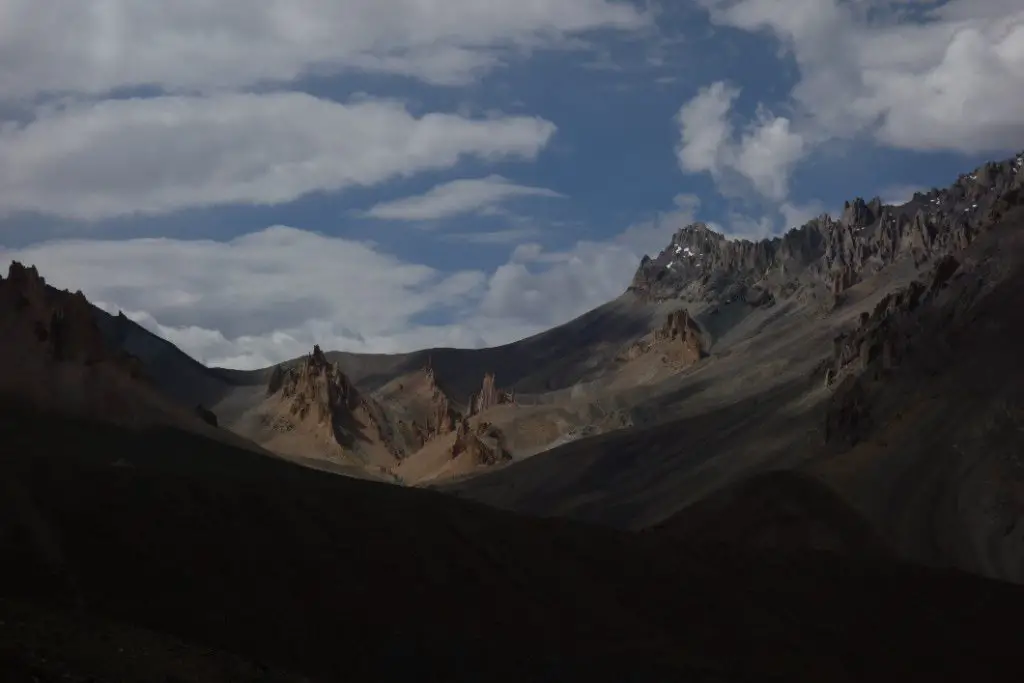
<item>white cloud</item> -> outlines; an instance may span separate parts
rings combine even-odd
[[[34,121],[24,125],[8,124],[0,128],[0,210],[27,210],[85,219],[98,219],[133,213],[164,213],[184,208],[240,202],[270,204],[286,202],[316,190],[337,190],[356,185],[371,185],[423,170],[449,168],[466,155],[486,160],[535,157],[555,132],[554,124],[536,117],[512,116],[475,119],[435,112],[415,118],[400,102],[366,99],[343,104],[295,92],[264,94],[224,94],[207,97],[163,97],[107,101],[42,110]]]
[[[783,117],[775,117],[766,112],[759,123],[745,134],[736,149],[733,164],[736,171],[750,180],[756,190],[764,196],[776,200],[781,200],[787,196],[789,176],[794,166],[803,156],[805,149],[803,138],[791,130],[790,121]]]
[[[557,198],[565,196],[550,189],[520,185],[498,175],[493,175],[482,178],[454,180],[434,187],[423,194],[377,204],[366,212],[366,216],[383,219],[409,221],[437,220],[488,209],[517,197],[540,197]]]
[[[423,265],[409,263],[367,244],[277,225],[227,241],[155,239],[52,241],[10,251],[0,247],[0,264],[14,259],[37,266],[50,283],[58,287],[80,290],[111,313],[120,310],[201,361],[214,365],[243,368],[261,367],[308,352],[314,343],[333,349],[369,352],[398,352],[436,346],[480,347],[507,343],[567,321],[621,294],[634,274],[640,255],[620,242],[581,242],[566,251],[548,252],[536,244],[519,245],[508,262],[489,274],[476,269],[444,273]],[[442,323],[420,323],[424,316]]]
[[[884,188],[878,193],[883,203],[891,205],[898,206],[908,202],[912,199],[915,193],[924,192],[928,192],[930,188],[919,185],[909,184],[901,184],[899,185],[891,185]]]
[[[526,239],[537,236],[540,232],[539,228],[533,227],[513,228],[481,232],[450,233],[442,235],[442,239],[451,242],[458,242],[487,245],[506,245],[521,242]]]
[[[518,323],[525,329],[537,332],[572,319],[622,294],[638,267],[639,259],[635,251],[615,242],[601,242],[581,241],[566,251],[546,252],[537,245],[525,245],[516,250],[509,262],[497,268],[490,279],[479,309],[480,314],[488,318]]]
[[[680,129],[680,143],[677,147],[677,156],[681,167],[684,171],[717,173],[723,164],[724,151],[732,141],[733,131],[729,118],[733,104],[739,93],[738,89],[720,80],[703,89],[680,108],[677,118]]]
[[[825,213],[825,209],[823,203],[816,201],[812,201],[803,204],[794,202],[784,202],[780,205],[779,210],[783,217],[783,230],[787,230],[804,225],[808,221]]]
[[[795,63],[800,74],[786,101],[775,106],[786,110],[787,116],[772,115],[761,103],[752,119],[743,122],[735,107],[742,89],[720,80],[705,87],[679,109],[680,139],[676,150],[680,168],[689,173],[709,172],[722,194],[731,197],[752,195],[783,216],[785,227],[797,226],[821,205],[813,201],[800,205],[789,197],[789,178],[798,164],[824,142],[870,138],[883,147],[922,151],[942,150],[966,153],[1009,151],[1024,147],[1024,7],[1011,0],[952,0],[943,3],[884,0],[845,2],[838,0],[698,0],[708,10],[713,23],[774,37]],[[772,228],[769,218],[734,211],[726,222],[728,233],[757,235]]]
[[[714,228],[731,239],[741,239],[756,241],[771,237],[777,233],[775,222],[772,218],[766,215],[753,216],[732,210],[728,212],[725,224]]]
[[[509,263],[524,263],[537,260],[543,251],[543,246],[535,242],[528,242],[517,245],[510,256]]]
[[[454,305],[483,282],[483,273],[470,271],[444,275],[428,267],[408,264],[376,250],[370,245],[281,226],[276,226],[227,241],[146,238],[122,240],[73,240],[44,243],[5,253],[4,257],[35,263],[56,286],[81,287],[91,298],[114,303],[128,310],[144,310],[165,325],[178,327],[188,325],[220,330],[232,337],[262,332],[270,322],[286,327],[309,319],[328,318],[364,336],[384,335],[427,307],[450,303]]]
[[[605,0],[560,0],[556,2],[489,0],[205,0],[150,2],[141,0],[4,0],[0,5],[0,97],[30,97],[43,91],[101,94],[119,87],[155,85],[169,90],[225,88],[235,89],[270,81],[290,81],[306,73],[358,69],[408,75],[439,84],[458,84],[499,63],[510,51],[541,47],[558,47],[575,34],[603,28],[629,30],[644,26],[649,19],[630,3]]]
[[[704,0],[714,22],[749,31],[766,32],[776,37],[795,59],[801,78],[790,94],[804,124],[799,133],[816,140],[869,134],[882,144],[900,149],[987,152],[1019,149],[1024,143],[1024,6],[1011,0],[953,0],[912,12],[883,12],[872,18],[856,5],[835,0]]]
[[[205,362],[224,363],[226,358],[249,358],[241,364],[254,367],[302,353],[315,342],[338,348],[388,351],[429,342],[446,342],[454,330],[422,328],[413,322],[416,316],[429,311],[458,310],[478,299],[486,282],[486,273],[470,270],[446,274],[425,266],[404,262],[365,243],[335,238],[280,225],[228,241],[159,239],[99,240],[73,240],[44,243],[16,250],[0,250],[0,262],[15,259],[36,265],[52,285],[83,290],[90,299],[123,310]],[[461,336],[472,336],[473,330],[463,330]]]
[[[676,149],[678,161],[682,170],[693,173],[709,172],[727,193],[737,180],[745,182],[761,195],[772,200],[781,201],[787,196],[789,175],[806,150],[803,136],[793,131],[788,118],[773,115],[764,108],[760,108],[757,119],[749,124],[738,138],[731,119],[733,106],[740,93],[739,89],[720,80],[702,89],[681,107],[677,115],[681,138]]]

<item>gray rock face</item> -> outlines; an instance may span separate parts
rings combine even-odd
[[[760,241],[730,240],[700,222],[684,227],[674,235],[669,245],[653,259],[644,257],[629,289],[647,300],[685,299],[690,301],[723,302],[742,300],[753,306],[769,306],[807,284],[826,285],[835,296],[870,275],[900,259],[913,259],[916,265],[965,247],[1009,208],[1024,202],[1024,152],[1003,162],[991,162],[960,178],[947,189],[915,194],[910,201],[900,206],[885,205],[878,197],[869,201],[858,198],[846,203],[838,221],[825,214],[781,236]]]

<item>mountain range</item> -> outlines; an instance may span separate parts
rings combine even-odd
[[[448,680],[552,680],[585,675],[593,680],[873,680],[889,674],[945,680],[989,679],[1024,659],[1005,625],[1024,603],[1024,292],[1024,153],[988,164],[898,206],[855,198],[836,220],[825,214],[781,236],[757,241],[729,239],[703,224],[686,225],[655,257],[645,257],[623,295],[561,326],[503,347],[371,355],[311,349],[308,355],[253,372],[206,367],[130,319],[92,307],[82,294],[53,290],[31,265],[14,264],[0,283],[0,402],[4,407],[0,544],[8,558],[0,574],[7,636],[0,662],[39,680],[153,680],[154,671],[183,680],[332,680],[412,676]],[[113,651],[130,643],[131,662]]]

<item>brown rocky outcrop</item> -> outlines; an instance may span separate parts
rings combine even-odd
[[[473,459],[474,464],[489,466],[512,460],[511,455],[505,447],[503,434],[497,427],[485,421],[477,422],[474,427],[467,417],[458,423],[455,440],[450,450],[451,459],[461,456]]]
[[[394,455],[399,455],[392,430],[382,409],[372,399],[363,396],[336,363],[330,361],[317,344],[310,354],[291,366],[278,365],[272,372],[267,384],[267,392],[275,409],[266,417],[275,431],[290,432],[298,430],[320,436],[347,450],[361,444],[377,444]]]
[[[429,389],[431,410],[426,427],[426,439],[432,438],[450,433],[453,429],[458,416],[445,393],[438,387],[433,369],[429,366],[425,371]]]
[[[491,373],[486,373],[483,378],[481,390],[476,394],[472,395],[469,401],[469,415],[476,415],[498,405],[515,403],[515,396],[514,391],[507,391],[499,389],[496,385],[495,375]]]
[[[302,420],[311,415],[320,423],[333,423],[342,415],[351,413],[360,405],[361,396],[336,363],[330,363],[317,344],[310,354],[291,367],[277,366],[272,373],[268,385],[268,393],[276,394],[289,404],[291,414]]]
[[[643,355],[654,352],[661,353],[666,361],[685,367],[694,364],[704,356],[703,334],[700,327],[684,307],[669,314],[662,326],[629,346],[619,359],[627,361],[636,359]]]

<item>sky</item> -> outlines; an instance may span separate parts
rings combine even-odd
[[[119,310],[210,366],[260,368],[307,352],[312,346],[364,352],[397,352],[436,346],[481,347],[511,342],[573,318],[623,293],[644,253],[657,254],[679,227],[699,220],[732,237],[754,239],[778,234],[857,196],[900,202],[919,189],[947,186],[958,174],[1024,149],[1024,6],[1017,0],[427,0],[0,0],[0,264],[14,259],[35,265],[54,286],[79,290],[111,313]]]

